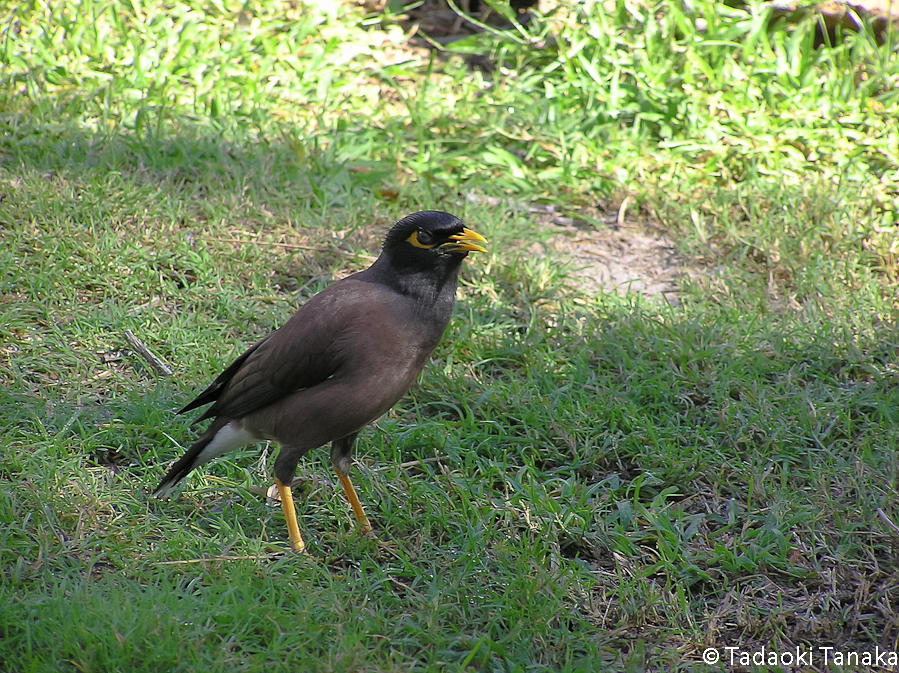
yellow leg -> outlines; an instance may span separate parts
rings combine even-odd
[[[335,470],[352,508],[360,530],[364,534],[368,534],[372,532],[372,527],[367,517],[364,512],[362,505],[357,496],[354,488],[348,476],[342,475]]]
[[[275,482],[279,493],[282,506],[286,519],[291,546],[293,551],[297,553],[302,553],[306,547],[299,530],[295,507],[290,488],[285,486],[276,478]]]

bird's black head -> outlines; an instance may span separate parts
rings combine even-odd
[[[461,220],[448,213],[439,211],[422,211],[408,216],[397,222],[385,236],[382,252],[373,269],[381,282],[388,282],[407,292],[418,294],[428,288],[439,292],[449,280],[453,288],[462,261],[469,252],[487,252],[481,244],[487,242],[482,236],[464,226]]]
[[[479,243],[487,242],[482,236],[464,226],[461,220],[448,213],[439,211],[421,211],[408,216],[397,222],[386,235],[383,248],[392,258],[396,258],[413,263],[417,261],[426,266],[435,265],[438,257],[449,255],[464,258],[469,251],[487,252]]]

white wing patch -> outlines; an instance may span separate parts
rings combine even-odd
[[[197,457],[194,468],[206,463],[221,455],[259,440],[245,429],[231,422],[220,429],[212,439],[202,450]]]
[[[223,454],[259,440],[252,434],[232,421],[220,429],[208,444],[203,448],[187,471],[183,475],[197,467],[206,463]],[[183,476],[171,481],[154,493],[154,497],[165,499],[169,498],[174,490],[178,487],[183,479]]]

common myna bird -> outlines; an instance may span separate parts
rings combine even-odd
[[[372,529],[348,476],[354,442],[362,428],[389,410],[412,386],[445,331],[453,310],[461,263],[470,251],[485,252],[485,239],[448,212],[424,211],[404,217],[387,232],[379,258],[367,269],[340,280],[307,301],[286,324],[245,351],[196,398],[177,413],[183,413],[213,402],[197,422],[212,418],[210,425],[164,477],[152,495],[166,498],[193,469],[225,453],[251,443],[272,439],[281,445],[273,470],[294,552],[304,550],[290,488],[299,459],[310,450],[331,442],[331,462],[364,534]]]

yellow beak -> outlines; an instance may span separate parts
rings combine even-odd
[[[476,232],[464,227],[462,233],[456,234],[450,237],[451,241],[439,246],[443,249],[453,253],[462,252],[487,252],[487,249],[477,243],[487,243],[485,238]]]

